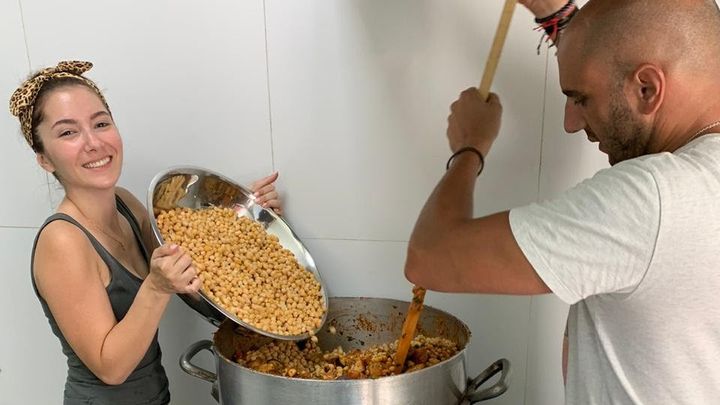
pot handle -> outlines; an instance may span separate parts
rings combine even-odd
[[[191,363],[191,359],[202,350],[207,350],[214,353],[212,350],[212,341],[208,340],[202,340],[190,345],[181,356],[179,362],[181,369],[190,375],[195,377],[212,383],[216,382],[217,378],[216,374],[195,365]]]
[[[468,387],[466,391],[466,398],[471,404],[500,396],[507,390],[508,386],[506,381],[510,371],[510,364],[509,360],[503,358],[498,360],[483,371],[479,375],[473,379],[468,381]],[[481,385],[495,375],[502,370],[499,381],[490,387],[482,390],[477,390]]]

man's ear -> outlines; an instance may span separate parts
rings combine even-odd
[[[666,77],[664,71],[656,65],[648,64],[641,64],[635,71],[632,77],[631,89],[631,95],[639,113],[649,115],[655,113],[663,103],[666,89]]]
[[[51,174],[55,172],[55,170],[54,166],[46,156],[42,153],[36,153],[36,160],[39,165],[45,170]]]

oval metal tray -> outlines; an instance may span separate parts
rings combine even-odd
[[[167,169],[157,174],[152,180],[148,189],[147,206],[153,234],[157,242],[162,245],[164,241],[157,224],[156,217],[161,211],[181,207],[196,209],[210,208],[214,206],[232,208],[241,216],[247,217],[261,224],[269,234],[277,235],[279,243],[294,254],[299,264],[312,273],[321,285],[321,292],[326,310],[323,316],[321,325],[313,333],[318,333],[324,323],[327,315],[328,299],[325,287],[312,257],[307,249],[285,221],[273,211],[255,203],[255,198],[251,191],[220,174],[203,168],[190,166],[180,166]],[[201,289],[200,294],[205,301],[213,307],[210,311],[200,309],[187,297],[183,298],[186,303],[216,325],[222,320],[221,315],[248,329],[273,338],[287,340],[300,340],[310,337],[310,333],[298,335],[281,335],[266,331],[244,322],[209,298]]]

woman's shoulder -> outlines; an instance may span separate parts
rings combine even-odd
[[[140,201],[137,197],[136,197],[128,190],[122,187],[116,187],[115,192],[118,197],[125,203],[132,212],[133,215],[142,223],[146,221],[148,215],[144,205]]]
[[[38,237],[37,249],[63,250],[63,247],[73,246],[88,244],[89,241],[87,236],[81,227],[71,221],[60,218],[52,221],[43,226],[40,231]]]
[[[88,269],[92,269],[97,260],[95,250],[85,232],[75,224],[65,220],[54,220],[43,227],[39,233],[33,259],[33,266],[36,279],[51,279],[55,281],[62,281],[63,277],[70,276],[74,273],[84,273]],[[66,269],[61,272],[53,271],[58,268]]]

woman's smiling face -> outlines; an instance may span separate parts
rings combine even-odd
[[[34,125],[43,145],[43,152],[37,154],[37,160],[44,169],[56,175],[66,189],[70,187],[93,188],[101,189],[114,187],[121,173],[123,150],[122,140],[110,113],[96,93],[88,87],[81,85],[69,85],[54,89],[35,106],[41,108],[41,120]]]

